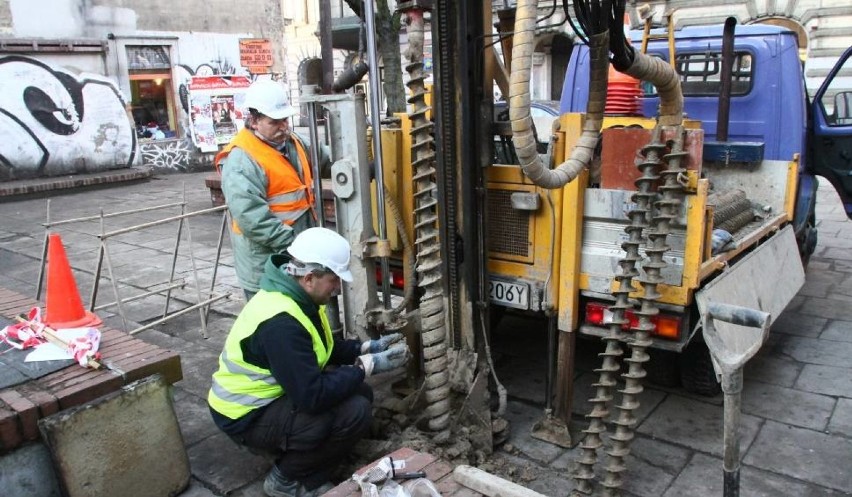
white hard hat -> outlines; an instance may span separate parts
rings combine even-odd
[[[261,80],[253,83],[247,90],[245,104],[247,108],[254,109],[262,114],[274,119],[282,119],[298,114],[298,110],[290,105],[288,96],[283,86],[271,80]]]
[[[326,228],[314,227],[299,233],[287,250],[294,258],[303,263],[312,263],[321,265],[333,272],[343,280],[347,282],[353,281],[353,276],[349,269],[350,255],[350,246],[346,239],[334,231]]]

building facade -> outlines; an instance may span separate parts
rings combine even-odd
[[[221,0],[188,0],[178,3],[161,0],[0,0],[0,151],[0,180],[90,172],[144,164],[158,171],[185,171],[209,167],[212,153],[203,153],[193,129],[195,116],[190,104],[192,78],[205,76],[220,80],[220,86],[227,87],[235,77],[252,78],[275,77],[283,79],[284,63],[283,25],[280,0],[245,0],[239,3]]]
[[[319,35],[320,1],[257,0],[186,0],[179,3],[163,0],[0,0],[0,180],[79,173],[139,165],[149,166],[160,172],[198,170],[210,167],[214,151],[236,130],[242,117],[238,111],[241,93],[252,79],[273,78],[285,84],[296,106],[302,86],[321,84],[322,67]],[[700,0],[652,0],[648,4],[657,24],[670,12],[676,28],[693,24],[721,23],[732,14],[741,24],[762,23],[782,24],[798,32],[809,90],[814,91],[842,51],[852,43],[852,4],[844,0],[720,0],[711,6]],[[540,1],[541,18],[532,71],[532,99],[558,100],[571,49],[576,40],[564,18],[561,1]],[[363,57],[364,43],[359,21],[345,0],[329,0],[332,27],[335,31],[334,77]],[[500,31],[511,31],[512,25],[500,25],[501,12],[515,4],[509,1],[493,1],[494,19]],[[628,10],[633,27],[641,26],[637,0],[628,0]],[[305,108],[292,124],[307,124]],[[400,51],[406,48],[404,26],[400,35]],[[427,39],[427,66],[432,52]],[[842,75],[849,80],[852,89],[852,75]]]

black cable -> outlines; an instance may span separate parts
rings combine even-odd
[[[577,37],[584,43],[588,45],[588,39],[585,33],[576,25],[572,19],[569,11],[568,0],[562,0],[564,16],[568,21],[572,29]]]

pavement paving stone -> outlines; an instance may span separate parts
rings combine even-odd
[[[808,270],[821,271],[830,270],[833,264],[831,259],[826,259],[816,258],[812,256],[812,257],[808,263]],[[852,268],[852,265],[849,267]]]
[[[824,318],[828,319],[852,321],[852,306],[843,304],[836,300],[827,298],[809,297],[804,297],[804,302],[796,310],[796,312],[812,316]]]
[[[689,464],[662,496],[666,497],[705,496],[723,495],[723,480],[722,459],[708,456],[703,454],[695,454]],[[743,466],[740,475],[740,496],[745,497],[758,497],[803,496],[808,494],[809,489],[807,485],[769,472]]]
[[[844,342],[793,336],[788,336],[781,345],[783,353],[801,362],[808,364],[814,364],[832,366],[848,366],[852,355],[852,342]]]
[[[548,463],[560,456],[565,449],[557,446],[531,437],[530,432],[534,424],[542,418],[544,413],[542,408],[519,402],[509,402],[506,409],[505,418],[510,423],[511,431],[507,442],[516,448],[525,456],[541,463]]]
[[[702,452],[722,456],[723,411],[721,407],[712,404],[694,401],[678,395],[669,395],[655,411],[653,417],[640,424],[637,431],[651,437]],[[748,446],[757,434],[762,419],[744,413],[741,417],[740,440],[744,447]]]
[[[816,365],[805,365],[799,377],[796,382],[795,388],[806,391],[841,397],[852,398],[852,370],[848,365],[845,367],[839,367]]]
[[[830,298],[833,294],[833,290],[836,284],[827,282],[816,282],[806,281],[800,290],[798,294],[803,296],[810,297]]]
[[[203,440],[220,432],[218,428],[213,421],[207,404],[206,399],[201,399],[178,388],[174,388],[174,399],[175,409],[183,438],[186,446],[191,446]]]
[[[754,381],[744,384],[741,396],[742,406],[742,412],[772,420],[821,431],[825,429],[837,402],[831,397]]]
[[[766,421],[756,439],[745,454],[743,463],[844,492],[852,492],[852,474],[849,470],[849,465],[852,460],[852,440],[828,435],[818,432],[771,421]]]
[[[837,402],[834,412],[830,420],[827,432],[839,434],[852,438],[852,399],[839,398]]]
[[[757,355],[748,361],[744,367],[744,377],[748,382],[753,380],[785,387],[792,387],[801,372],[802,365],[787,358],[782,358],[770,356],[763,348]]]
[[[187,452],[189,458],[192,474],[201,481],[204,486],[212,491],[217,495],[228,495],[233,491],[246,486],[266,475],[271,464],[265,459],[241,448],[224,433],[220,432],[188,448]]]
[[[841,260],[852,261],[852,252],[846,248],[825,247],[819,251],[821,257],[834,259]]]
[[[265,473],[261,478],[243,487],[237,489],[228,494],[228,497],[259,497],[266,496],[262,489],[265,476]],[[182,493],[180,497],[184,497]]]
[[[852,321],[834,320],[829,323],[819,337],[820,339],[837,341],[852,342]]]
[[[688,450],[669,444],[638,435],[631,444],[631,453],[626,459],[627,470],[623,477],[625,482],[623,489],[627,494],[645,497],[660,496],[680,472],[689,460],[690,454]],[[580,447],[575,447],[555,460],[549,465],[551,469],[561,471],[568,477],[573,474],[576,462],[580,454]],[[598,455],[598,462],[595,466],[595,474],[602,478],[609,458],[604,450],[599,450]],[[567,492],[552,492],[543,492],[547,495],[566,495]]]
[[[821,332],[828,321],[826,318],[815,317],[788,310],[786,310],[774,320],[771,326],[771,333],[784,333],[794,335],[809,337],[818,337]]]
[[[216,497],[216,495],[208,489],[203,486],[197,479],[191,478],[188,488],[181,493],[179,497]],[[263,494],[255,494],[259,496]]]

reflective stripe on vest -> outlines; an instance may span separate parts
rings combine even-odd
[[[330,358],[333,348],[333,340],[324,305],[319,307],[319,313],[325,338],[328,345],[327,351],[320,336],[320,332],[292,298],[281,293],[260,290],[248,303],[238,317],[229,333],[222,353],[219,358],[219,368],[214,374],[211,388],[208,394],[208,403],[214,410],[231,419],[239,419],[253,410],[266,406],[285,393],[283,388],[272,375],[270,370],[247,363],[242,356],[241,342],[253,334],[261,323],[284,311],[297,320],[311,337],[314,352],[320,369],[324,368]]]
[[[245,127],[234,138],[214,159],[214,163],[218,169],[222,160],[236,147],[244,151],[263,169],[267,179],[266,199],[271,211],[284,224],[291,225],[315,205],[312,173],[305,149],[299,139],[292,137],[305,181],[300,177],[295,167],[277,150],[261,140]],[[240,234],[241,230],[234,219],[232,226],[233,233]]]

